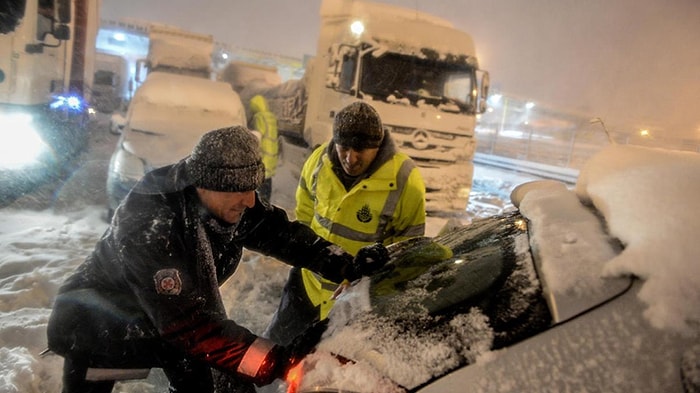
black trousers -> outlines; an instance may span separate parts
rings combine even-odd
[[[241,381],[233,375],[215,371],[216,379],[209,365],[203,361],[190,358],[187,354],[179,350],[160,338],[140,310],[125,308],[119,301],[92,289],[82,289],[59,294],[56,299],[47,329],[47,334],[50,350],[64,357],[63,393],[107,393],[112,391],[115,381],[86,381],[87,368],[109,368],[122,369],[161,368],[169,379],[171,392],[188,392],[207,393],[216,391],[220,383],[230,387],[218,391],[233,392],[253,392],[253,384]]]
[[[167,376],[170,383],[169,391],[173,393],[178,392],[200,392],[207,393],[215,391],[214,384],[210,367],[204,363],[190,361],[181,357],[177,359],[166,359],[159,365]],[[66,357],[64,361],[63,376],[63,393],[111,393],[115,382],[114,380],[100,381],[89,381],[85,380],[88,367],[99,367],[100,365],[85,359]]]
[[[305,290],[300,268],[295,267],[290,270],[289,278],[284,288],[278,309],[273,317],[271,322],[268,326],[264,335],[277,344],[282,345],[286,345],[290,344],[292,340],[320,319],[320,307],[316,307],[312,304],[307,295]]]
[[[206,363],[181,358],[177,359],[167,359],[157,368],[162,368],[170,384],[169,393],[187,393],[191,392],[202,393],[224,392],[229,393],[254,393],[255,389],[252,383],[242,381],[227,374],[212,370]],[[111,393],[116,381],[112,380],[100,381],[89,381],[85,380],[89,362],[81,359],[65,358],[63,372],[63,388],[62,393]]]
[[[189,358],[182,353],[158,338],[125,340],[120,343],[113,341],[108,352],[96,347],[94,352],[81,354],[77,353],[67,354],[64,358],[63,381],[63,393],[108,393],[112,391],[115,381],[86,381],[87,368],[162,368],[170,383],[170,392],[214,392],[214,385],[211,369],[205,362]]]

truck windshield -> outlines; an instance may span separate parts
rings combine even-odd
[[[397,100],[408,99],[411,105],[429,104],[446,111],[468,113],[472,113],[475,108],[471,93],[474,83],[475,74],[474,69],[467,65],[419,58],[392,53],[387,53],[377,58],[370,53],[362,57],[360,84],[359,89],[362,93],[386,100]]]

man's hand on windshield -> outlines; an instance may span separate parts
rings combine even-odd
[[[351,267],[347,273],[345,278],[351,282],[356,280],[364,276],[370,276],[384,266],[389,261],[389,254],[387,249],[380,243],[376,243],[361,248],[353,260]]]

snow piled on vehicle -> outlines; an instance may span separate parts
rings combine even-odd
[[[608,391],[628,391],[639,386],[638,373],[642,370],[651,391],[663,391],[679,372],[674,363],[665,360],[677,358],[678,336],[698,337],[700,322],[700,241],[700,210],[693,207],[700,192],[700,155],[692,153],[626,146],[611,146],[597,155],[584,167],[574,191],[564,185],[545,182],[531,185],[525,196],[514,190],[514,205],[519,206],[531,225],[530,240],[546,288],[545,295],[585,296],[602,301],[627,289],[631,281],[626,276],[641,278],[641,289],[624,298],[624,304],[607,313],[594,307],[595,323],[576,317],[565,323],[576,328],[553,335],[534,335],[509,351],[494,345],[498,337],[493,326],[495,320],[476,307],[437,330],[430,329],[437,321],[413,313],[405,320],[376,315],[369,302],[356,293],[351,297],[359,303],[355,314],[339,299],[331,316],[332,325],[305,373],[302,387],[321,386],[361,392],[390,392],[416,388],[437,376],[448,374],[458,364],[472,364],[471,354],[459,351],[468,347],[476,357],[473,365],[459,370],[486,370],[469,373],[470,389],[477,391],[518,391],[520,386],[565,386],[574,392],[592,386],[604,387]],[[551,322],[574,317],[575,310],[554,316]],[[463,338],[453,326],[470,328]],[[464,382],[464,375],[453,379],[452,387]],[[572,359],[580,359],[575,370],[570,369]],[[511,338],[511,343],[526,338],[527,334]],[[353,289],[359,292],[371,290],[361,285]],[[511,312],[518,312],[517,297],[513,296],[515,303]],[[421,292],[412,291],[413,302]],[[576,308],[582,304],[562,304]]]
[[[700,253],[700,209],[693,208],[700,193],[700,155],[694,153],[630,146],[613,145],[603,150],[591,159],[582,170],[575,188],[577,199],[562,187],[553,186],[551,181],[542,181],[520,186],[513,191],[514,202],[520,203],[520,210],[535,223],[531,243],[543,260],[544,279],[554,291],[585,293],[595,289],[588,284],[603,282],[595,278],[633,275],[645,280],[639,298],[649,306],[644,315],[653,326],[696,337],[700,320],[700,265],[697,258]],[[620,245],[610,243],[606,233],[620,241]],[[594,214],[602,215],[606,226],[602,227]]]

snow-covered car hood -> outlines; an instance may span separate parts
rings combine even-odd
[[[519,211],[479,220],[433,240],[452,248],[454,256],[402,282],[395,282],[392,288],[408,296],[393,296],[390,309],[376,300],[376,279],[365,279],[340,298],[331,313],[331,325],[317,351],[307,358],[299,393],[322,387],[331,391],[380,392],[429,392],[462,391],[466,385],[477,391],[533,391],[545,389],[577,391],[683,391],[682,383],[700,387],[700,347],[697,343],[700,300],[698,245],[698,214],[692,207],[700,188],[700,159],[699,155],[640,148],[614,146],[600,153],[584,168],[575,192],[560,183],[547,181],[521,185],[511,195]],[[480,264],[495,271],[463,276],[476,279],[460,282],[447,266]],[[689,181],[687,190],[666,183],[680,172]],[[452,304],[448,308],[431,312],[431,300]],[[505,278],[501,273],[511,259],[516,265]],[[484,293],[472,289],[483,286],[483,280],[492,281]],[[664,254],[650,265],[646,255]],[[452,285],[457,291],[443,290]],[[655,250],[641,252],[647,246]]]

